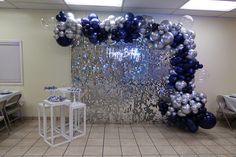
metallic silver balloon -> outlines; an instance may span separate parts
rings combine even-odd
[[[202,107],[202,104],[198,102],[197,104],[196,102],[196,105],[198,109]]]
[[[171,75],[176,74],[175,70],[170,70],[169,73]]]
[[[177,114],[179,115],[177,116],[184,117],[187,115],[185,114],[180,110],[179,110]]]
[[[57,24],[57,28],[60,30],[65,30],[66,29],[66,25],[65,22],[60,22]]]
[[[197,51],[192,49],[191,48],[188,52],[187,58],[192,59],[196,58],[197,56]]]
[[[161,36],[162,39],[165,45],[171,44],[172,43],[174,39],[174,36],[171,32],[167,32]]]
[[[199,93],[199,97],[202,98],[202,99],[207,97],[206,94],[202,93]]]
[[[172,104],[174,108],[178,108],[177,109],[181,107],[182,106],[181,103],[180,103],[175,100],[174,100]]]
[[[162,40],[158,42],[157,43],[157,49],[162,49],[166,46],[165,45]]]
[[[54,34],[53,38],[54,37],[56,39],[60,38],[59,37],[59,35],[58,34]]]
[[[168,110],[166,113],[167,116],[170,116],[171,114],[170,110],[169,112]]]
[[[177,81],[175,84],[175,86],[178,91],[183,91],[181,90],[187,86],[187,83],[184,81]]]
[[[183,102],[182,101],[182,97],[180,96],[178,96],[174,99],[179,103]]]
[[[201,99],[201,102],[205,104],[207,103],[207,99],[206,98],[202,98],[204,99]]]
[[[192,105],[191,108],[192,112],[193,110],[193,113],[197,113],[198,111],[198,107],[196,103],[195,105]]]
[[[77,24],[74,18],[68,18],[66,21],[66,25],[69,27],[73,27],[77,25]]]
[[[187,105],[182,106],[181,110],[184,114],[188,114],[191,113],[191,108],[189,104],[185,104]]]
[[[159,40],[160,38],[160,34],[159,36],[158,32],[152,32],[150,36],[150,40],[153,41]]]
[[[174,112],[176,110],[172,107],[168,107],[168,109],[170,112]]]
[[[191,99],[192,96],[188,93],[186,93],[182,95],[183,100],[184,99],[189,99],[187,100]]]
[[[168,20],[164,20],[159,24],[165,27],[163,28],[168,30],[166,30],[166,31],[170,30],[172,26],[172,22]]]
[[[59,33],[59,29],[57,27],[54,29],[54,33],[57,34]]]
[[[66,34],[62,31],[59,32],[59,37],[64,37],[65,35]]]
[[[183,98],[182,99],[182,104],[186,104],[184,105],[188,104],[189,99]]]
[[[65,32],[65,36],[70,39],[74,38],[75,36],[75,35],[71,29],[67,29]]]
[[[144,19],[146,23],[148,23],[153,24],[154,22],[154,18],[151,16],[146,15],[142,15],[142,16]]]
[[[198,101],[202,100],[198,97],[195,97],[196,102],[197,101]]]
[[[190,106],[192,106],[196,104],[197,103],[193,100],[190,100],[189,102]]]

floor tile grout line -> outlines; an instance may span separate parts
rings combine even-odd
[[[104,156],[104,148],[105,136],[106,130],[105,132],[106,128],[106,124],[104,124],[104,130],[103,139],[102,152],[102,156]]]
[[[142,154],[139,146],[136,138],[133,130],[132,125],[130,125],[134,138],[138,148],[139,152],[141,156],[142,157],[143,155]]]
[[[93,126],[93,124],[91,124],[89,132],[87,138],[86,136],[87,140],[86,138],[86,145],[85,143],[84,149],[82,155],[83,157],[87,146],[89,137],[91,132],[91,130]]]
[[[120,132],[120,128],[118,124],[118,130],[119,140],[121,153],[121,157],[123,157],[122,144],[121,143]]]
[[[34,145],[35,144],[40,140],[40,138],[34,142],[30,147],[23,155],[24,156]]]
[[[27,134],[18,142],[14,145],[7,151],[2,155],[4,156],[11,150],[19,143],[22,141],[23,141],[24,137],[25,137],[31,133],[29,131],[28,134]],[[26,153],[28,151],[27,149]],[[23,126],[22,125],[22,127],[23,127]],[[22,156],[22,155],[21,154],[21,156]]]
[[[145,128],[142,124],[142,126],[145,130],[150,139],[151,139],[152,143],[159,154],[161,157],[161,155],[156,146],[154,142],[146,128],[146,126]]]

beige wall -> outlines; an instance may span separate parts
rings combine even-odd
[[[42,28],[40,22],[41,17],[50,17],[55,15],[58,11],[49,11],[13,10],[0,9],[0,40],[6,40],[17,39],[23,41],[24,85],[22,86],[0,86],[0,88],[17,89],[22,91],[25,103],[24,110],[24,114],[27,116],[36,116],[36,106],[38,102],[47,96],[43,89],[44,86],[53,84],[57,86],[69,86],[71,82],[70,48],[62,48],[56,44],[51,31]],[[210,75],[209,79],[197,86],[197,90],[206,92],[209,98],[207,106],[212,111],[216,110],[216,104],[215,99],[217,94],[223,94],[236,93],[236,65],[235,61],[236,57],[236,19],[224,18],[214,18],[194,17],[195,22],[193,29],[197,35],[196,41],[199,54],[198,58],[201,63],[203,63]],[[177,22],[181,17],[161,16],[155,15],[158,22],[163,19],[170,19]],[[77,13],[80,17],[86,15],[86,13]],[[102,17],[106,16],[103,12]]]

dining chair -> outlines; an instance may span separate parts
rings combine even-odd
[[[23,119],[22,112],[22,108],[19,102],[20,99],[22,95],[20,94],[18,94],[14,96],[9,99],[6,104],[4,108],[4,112],[6,116],[6,118],[8,122],[9,128],[11,128],[11,123],[17,120],[18,119],[24,120]]]
[[[4,121],[2,122],[4,122],[3,126],[0,130],[2,130],[6,128],[8,132],[9,135],[9,132],[10,134],[9,129],[7,122],[5,118],[4,113],[3,111],[5,106],[7,102],[8,101],[1,101],[0,104],[0,122]]]
[[[227,123],[230,129],[232,129],[232,124],[236,117],[236,112],[232,111],[233,110],[228,109],[224,98],[222,95],[218,95],[216,99],[218,103],[219,109],[218,107],[217,113],[217,117],[223,116]]]

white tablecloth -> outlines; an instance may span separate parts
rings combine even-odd
[[[231,95],[235,97],[230,97],[230,95],[225,95],[222,97],[224,97],[226,104],[226,105],[228,108],[229,109],[235,112],[236,112],[236,95]]]
[[[5,94],[1,95],[0,93],[0,101],[3,101],[8,100],[15,95],[22,93],[18,91],[10,91],[13,92],[9,94]]]

